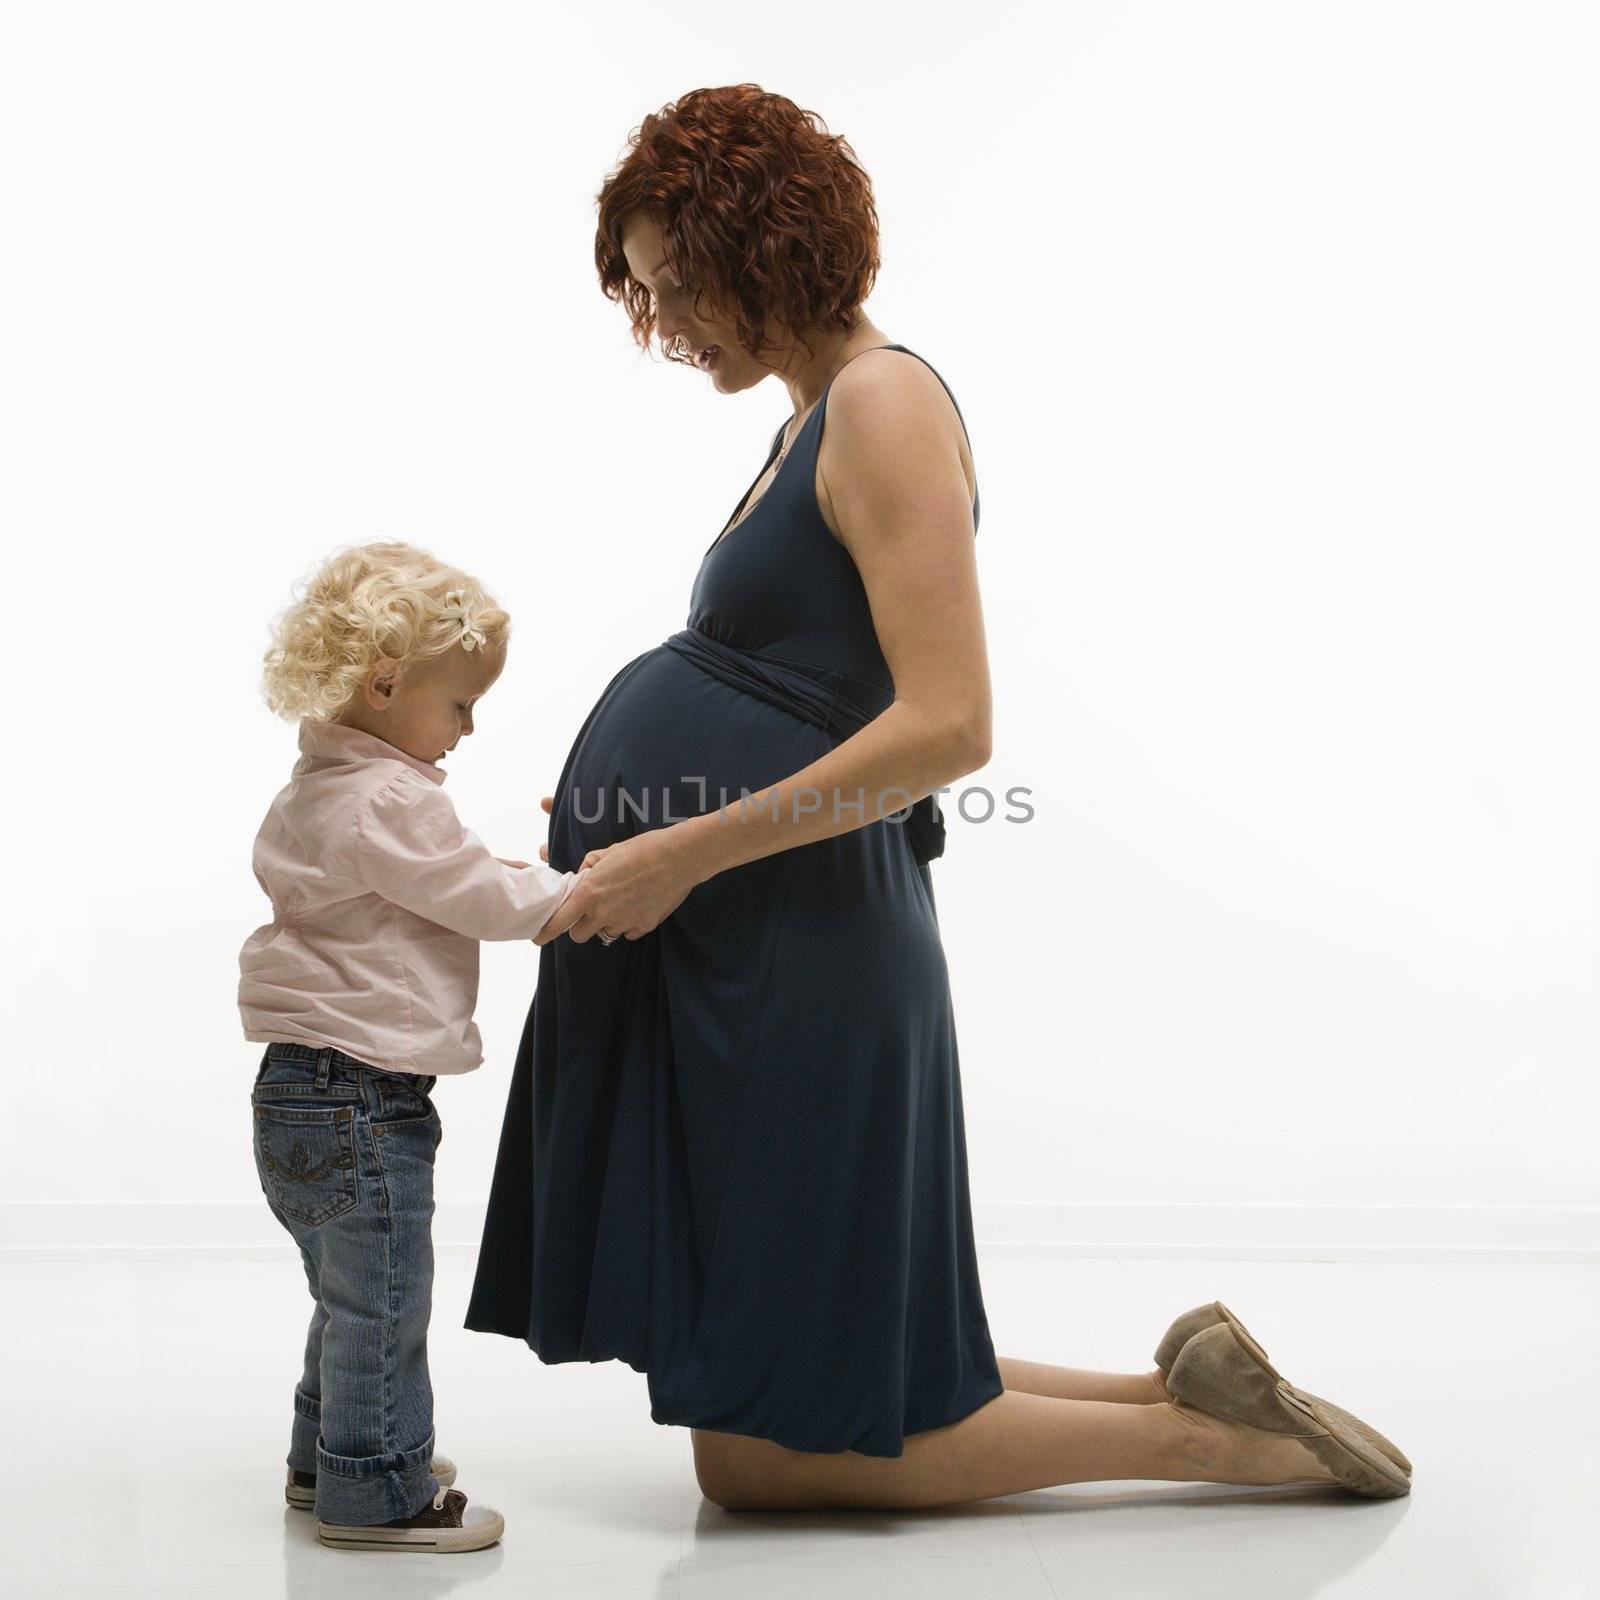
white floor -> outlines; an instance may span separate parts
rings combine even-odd
[[[981,1270],[999,1353],[1113,1370],[1148,1371],[1155,1341],[1174,1314],[1213,1297],[1231,1304],[1291,1379],[1368,1417],[1417,1463],[1411,1497],[1382,1503],[1322,1490],[1121,1483],[1065,1486],[938,1513],[727,1515],[698,1496],[685,1432],[650,1422],[642,1377],[617,1363],[544,1367],[521,1344],[460,1329],[473,1259],[454,1251],[440,1258],[432,1349],[440,1448],[461,1464],[460,1487],[508,1517],[501,1545],[467,1557],[338,1553],[320,1547],[309,1515],[287,1509],[280,1498],[290,1402],[308,1303],[295,1260],[3,1265],[11,1476],[0,1497],[0,1588],[10,1597],[133,1594],[254,1596],[515,1595],[524,1600],[944,1600],[1191,1600],[1333,1596],[1591,1600],[1600,1594],[1599,1267],[1350,1265],[985,1257]]]

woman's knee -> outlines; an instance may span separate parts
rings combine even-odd
[[[695,1429],[691,1433],[697,1481],[704,1497],[726,1511],[748,1511],[790,1509],[797,1503],[790,1488],[784,1485],[780,1462],[773,1453],[789,1454],[777,1445],[743,1436]]]
[[[731,1452],[722,1444],[725,1437],[693,1429],[691,1433],[696,1478],[703,1496],[723,1509],[742,1509],[733,1503],[737,1498],[738,1474],[730,1458]]]

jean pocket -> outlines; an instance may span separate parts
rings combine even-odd
[[[253,1107],[255,1151],[260,1178],[277,1207],[287,1216],[308,1226],[317,1226],[350,1209],[359,1202],[353,1134],[354,1106],[319,1109],[300,1109],[260,1103]]]
[[[437,1146],[440,1132],[440,1120],[437,1108],[430,1097],[412,1084],[396,1076],[373,1079],[376,1088],[378,1109],[373,1118],[375,1130],[408,1134],[426,1127]]]

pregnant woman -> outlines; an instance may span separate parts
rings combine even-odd
[[[685,628],[622,666],[580,727],[551,802],[549,864],[572,870],[592,848],[610,847],[540,935],[540,976],[514,1069],[467,1327],[524,1338],[545,1363],[619,1358],[646,1375],[654,1421],[690,1427],[701,1490],[728,1509],[935,1506],[1093,1478],[1339,1483],[1365,1494],[1405,1493],[1409,1462],[1365,1425],[1281,1379],[1227,1307],[1201,1306],[1172,1324],[1148,1374],[1104,1374],[995,1357],[973,1244],[956,1033],[929,865],[945,842],[933,795],[989,759],[990,690],[974,548],[980,504],[961,412],[936,371],[862,312],[879,263],[872,189],[846,143],[788,100],[748,84],[691,93],[645,121],[600,194],[596,259],[603,291],[626,307],[635,332],[731,395],[777,375],[793,403],[754,482],[698,564]]]

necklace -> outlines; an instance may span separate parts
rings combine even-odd
[[[753,513],[755,508],[746,502],[741,505],[734,521],[730,523],[713,543],[713,547],[729,534]],[[792,422],[785,427],[785,438],[771,466],[768,487],[776,476],[783,462],[791,441],[789,432]],[[766,490],[761,497],[765,498]]]
[[[773,464],[774,474],[784,460],[793,438],[794,423],[792,419],[785,429],[785,437]],[[844,364],[846,366],[853,357],[849,357],[838,365],[825,381],[823,387],[823,393]],[[866,349],[881,348],[880,346],[871,346]],[[858,350],[857,354],[866,353]]]
[[[771,477],[775,478],[782,465],[793,439],[798,434],[798,429],[795,424],[795,418],[785,425],[785,437],[771,466]],[[742,503],[734,521],[727,526],[713,543],[712,548],[741,524],[753,512],[754,508],[746,503]],[[838,366],[825,382],[824,387],[824,393],[828,384],[841,368],[848,363],[848,359],[854,359],[852,356]],[[866,348],[881,348],[880,345]],[[857,354],[866,353],[858,350]],[[769,478],[768,487],[770,487],[771,479]],[[763,499],[766,494],[763,490]],[[808,409],[806,416],[810,414]]]

